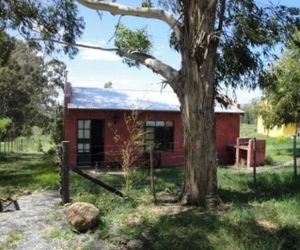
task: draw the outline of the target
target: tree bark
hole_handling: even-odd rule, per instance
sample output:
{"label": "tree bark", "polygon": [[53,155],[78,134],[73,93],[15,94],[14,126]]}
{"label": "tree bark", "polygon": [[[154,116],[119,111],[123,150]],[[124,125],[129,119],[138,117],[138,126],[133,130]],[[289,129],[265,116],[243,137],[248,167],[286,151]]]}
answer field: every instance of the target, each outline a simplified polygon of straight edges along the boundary
{"label": "tree bark", "polygon": [[217,40],[214,34],[214,28],[216,16],[216,1],[212,0],[204,0],[200,1],[184,1],[184,25],[182,33],[182,77],[185,82],[182,94],[179,98],[181,103],[184,132],[185,160],[185,182],[182,197],[182,202],[186,204],[206,206],[216,205],[218,201],[217,190],[217,186],[215,138],[215,125],[214,102],[215,97],[214,78],[214,74],[216,62],[216,54]]}

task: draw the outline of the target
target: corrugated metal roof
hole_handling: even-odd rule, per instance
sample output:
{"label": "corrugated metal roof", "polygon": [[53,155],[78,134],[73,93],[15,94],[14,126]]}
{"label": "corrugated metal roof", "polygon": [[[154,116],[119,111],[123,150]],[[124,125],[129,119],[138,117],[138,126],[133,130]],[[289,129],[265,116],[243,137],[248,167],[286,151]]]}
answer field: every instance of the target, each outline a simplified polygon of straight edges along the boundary
{"label": "corrugated metal roof", "polygon": [[[142,91],[128,90],[121,90],[105,88],[72,87],[71,101],[68,105],[68,109],[90,109],[113,110],[138,110],[159,111],[163,111],[180,112],[180,105],[177,97],[175,93],[169,92]],[[243,113],[243,111],[233,106],[224,107],[219,104],[215,105],[215,113]]]}

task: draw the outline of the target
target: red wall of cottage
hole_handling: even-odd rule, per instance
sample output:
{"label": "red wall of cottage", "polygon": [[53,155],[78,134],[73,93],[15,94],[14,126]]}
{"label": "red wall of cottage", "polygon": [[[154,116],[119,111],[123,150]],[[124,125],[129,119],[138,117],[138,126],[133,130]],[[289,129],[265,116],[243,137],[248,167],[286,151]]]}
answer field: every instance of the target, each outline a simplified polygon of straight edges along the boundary
{"label": "red wall of cottage", "polygon": [[[69,162],[72,167],[76,166],[76,162],[77,120],[82,119],[100,119],[105,120],[104,136],[105,138],[104,152],[105,150],[104,161],[108,164],[116,160],[115,152],[119,152],[122,144],[127,134],[124,121],[124,111],[100,110],[94,110],[66,109],[64,116],[64,139],[70,142],[70,147]],[[234,163],[234,154],[228,146],[230,144],[235,144],[237,136],[239,138],[240,116],[239,114],[216,113],[216,143],[218,160],[220,164],[229,164]],[[184,161],[183,132],[180,113],[176,112],[154,112],[146,111],[140,113],[140,120],[149,120],[172,121],[174,122],[174,152],[161,152],[161,166],[167,166],[182,165]],[[119,142],[115,142],[114,135],[116,131],[120,138]],[[114,117],[118,117],[119,119],[116,123]]]}

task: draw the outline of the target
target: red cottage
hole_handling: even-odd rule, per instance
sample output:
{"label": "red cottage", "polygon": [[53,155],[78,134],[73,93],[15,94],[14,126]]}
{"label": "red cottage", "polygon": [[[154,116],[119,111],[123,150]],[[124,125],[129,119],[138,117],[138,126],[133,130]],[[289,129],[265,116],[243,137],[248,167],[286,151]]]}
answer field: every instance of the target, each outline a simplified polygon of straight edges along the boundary
{"label": "red cottage", "polygon": [[[150,141],[154,143],[156,152],[159,152],[161,166],[172,166],[184,164],[183,129],[181,122],[180,107],[176,94],[168,92],[136,91],[96,88],[90,88],[72,87],[69,83],[65,90],[64,135],[64,139],[70,142],[70,148],[69,161],[71,166],[94,166],[97,164],[104,166],[109,165],[116,160],[115,156],[119,151],[128,132],[125,125],[124,115],[130,114],[132,110],[137,110],[147,132],[145,140]],[[220,164],[232,164],[235,160],[235,154],[229,146],[236,143],[236,138],[239,137],[240,123],[240,116],[243,112],[239,108],[232,105],[226,108],[216,105],[215,109],[216,115],[216,144],[218,160]],[[116,132],[120,140],[115,140]]]}

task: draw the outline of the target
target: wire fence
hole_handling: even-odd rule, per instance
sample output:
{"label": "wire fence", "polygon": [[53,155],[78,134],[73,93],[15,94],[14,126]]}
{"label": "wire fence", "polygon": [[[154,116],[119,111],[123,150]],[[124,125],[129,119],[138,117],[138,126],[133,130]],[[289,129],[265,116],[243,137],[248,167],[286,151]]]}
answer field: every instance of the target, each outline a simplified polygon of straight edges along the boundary
{"label": "wire fence", "polygon": [[44,152],[48,150],[51,146],[49,136],[45,135],[37,137],[38,136],[22,136],[14,138],[9,136],[7,136],[4,138],[0,139],[0,154],[17,153],[29,153]]}

